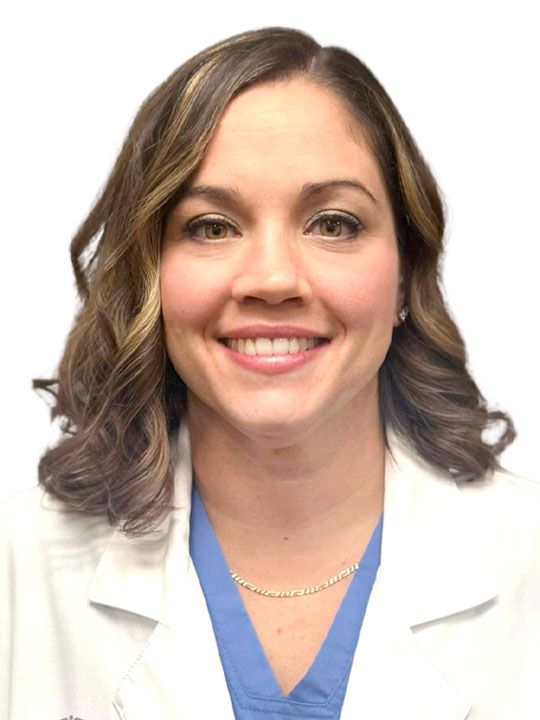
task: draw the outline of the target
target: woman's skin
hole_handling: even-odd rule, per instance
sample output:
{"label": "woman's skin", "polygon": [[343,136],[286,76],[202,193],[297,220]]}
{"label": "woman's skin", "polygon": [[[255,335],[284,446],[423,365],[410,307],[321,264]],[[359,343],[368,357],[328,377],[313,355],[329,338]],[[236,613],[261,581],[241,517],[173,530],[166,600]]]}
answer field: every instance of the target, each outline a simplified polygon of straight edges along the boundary
{"label": "woman's skin", "polygon": [[[262,587],[282,590],[318,584],[360,558],[384,506],[384,447],[378,409],[378,370],[386,356],[404,299],[393,216],[379,167],[360,130],[336,96],[310,83],[296,80],[263,84],[244,91],[230,103],[207,150],[208,154],[189,187],[216,186],[237,190],[238,200],[227,202],[199,194],[182,199],[167,218],[162,247],[161,276],[162,313],[169,359],[189,388],[188,418],[197,486],[230,568]],[[310,361],[273,375],[241,365],[220,341],[236,329],[255,324],[299,326],[331,341],[313,352]],[[322,629],[307,655],[279,676],[277,648],[274,669],[283,689],[292,688],[323,640],[347,581],[316,595],[284,600],[262,598],[242,588],[243,598],[263,627],[263,617],[280,616],[275,627],[267,628],[267,655],[272,655],[271,635],[282,635],[288,618],[291,640],[298,644],[305,611],[328,606]],[[341,179],[360,182],[367,191],[335,185],[305,198],[298,198],[304,184]],[[344,219],[341,225],[317,217],[323,212],[345,211],[361,222],[357,234]],[[186,222],[210,214],[212,221],[188,232]]]}

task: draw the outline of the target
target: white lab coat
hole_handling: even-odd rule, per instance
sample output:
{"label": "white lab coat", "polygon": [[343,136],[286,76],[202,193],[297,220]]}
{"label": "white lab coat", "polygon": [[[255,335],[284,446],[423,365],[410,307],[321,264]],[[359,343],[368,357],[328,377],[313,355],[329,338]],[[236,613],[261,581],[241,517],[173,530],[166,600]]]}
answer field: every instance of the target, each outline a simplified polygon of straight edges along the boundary
{"label": "white lab coat", "polygon": [[[8,720],[60,720],[71,716],[85,720],[217,720],[235,719],[205,600],[188,553],[191,476],[188,430],[183,426],[175,445],[182,460],[176,464],[176,508],[153,536],[131,540],[110,528],[105,520],[60,512],[56,503],[38,488],[21,492],[2,503],[0,555],[0,719]],[[380,568],[371,594],[351,672],[341,718],[345,720],[539,720],[540,711],[540,484],[502,471],[483,483],[460,486],[421,460],[390,431],[394,459],[386,453],[384,515]]]}

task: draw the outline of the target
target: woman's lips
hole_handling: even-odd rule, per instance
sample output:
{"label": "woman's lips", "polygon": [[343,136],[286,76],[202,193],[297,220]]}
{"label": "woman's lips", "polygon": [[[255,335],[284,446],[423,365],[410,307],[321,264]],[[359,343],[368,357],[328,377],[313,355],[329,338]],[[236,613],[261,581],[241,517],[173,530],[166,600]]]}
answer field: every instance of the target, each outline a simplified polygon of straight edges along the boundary
{"label": "woman's lips", "polygon": [[258,355],[249,355],[241,353],[230,348],[226,345],[224,340],[220,340],[219,343],[228,358],[237,364],[246,369],[265,374],[277,374],[289,372],[298,368],[306,364],[320,356],[330,344],[330,341],[326,340],[312,348],[304,351],[286,354]]}

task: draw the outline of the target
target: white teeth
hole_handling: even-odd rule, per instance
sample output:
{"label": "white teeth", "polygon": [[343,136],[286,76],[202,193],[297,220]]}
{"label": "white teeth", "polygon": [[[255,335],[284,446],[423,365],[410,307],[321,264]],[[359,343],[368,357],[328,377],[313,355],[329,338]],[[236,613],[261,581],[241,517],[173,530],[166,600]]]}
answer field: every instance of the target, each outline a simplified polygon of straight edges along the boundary
{"label": "white teeth", "polygon": [[293,342],[291,342],[292,339],[288,340],[285,338],[275,338],[272,343],[273,347],[273,354],[288,354],[290,347],[293,347]]}
{"label": "white teeth", "polygon": [[226,343],[229,348],[241,354],[252,355],[275,355],[294,354],[311,349],[317,344],[316,339],[312,337],[294,338],[245,338],[235,339],[227,338]]}
{"label": "white teeth", "polygon": [[273,354],[273,343],[271,339],[267,338],[256,338],[254,343],[255,347],[255,354],[260,355],[269,355]]}

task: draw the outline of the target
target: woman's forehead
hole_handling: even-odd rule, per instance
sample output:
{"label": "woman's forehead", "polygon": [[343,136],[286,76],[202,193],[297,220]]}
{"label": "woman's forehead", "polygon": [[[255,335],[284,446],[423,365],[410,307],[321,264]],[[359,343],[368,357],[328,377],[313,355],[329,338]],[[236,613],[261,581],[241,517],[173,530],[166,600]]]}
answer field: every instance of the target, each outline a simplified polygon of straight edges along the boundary
{"label": "woman's forehead", "polygon": [[334,94],[311,83],[299,81],[287,81],[256,86],[245,91],[230,102],[209,144],[203,161],[191,184],[233,185],[246,189],[256,183],[258,188],[266,188],[270,191],[290,186],[299,190],[308,182],[318,182],[332,178],[350,178],[366,185],[374,196],[382,195],[382,178],[378,164],[361,131],[345,107]]}

